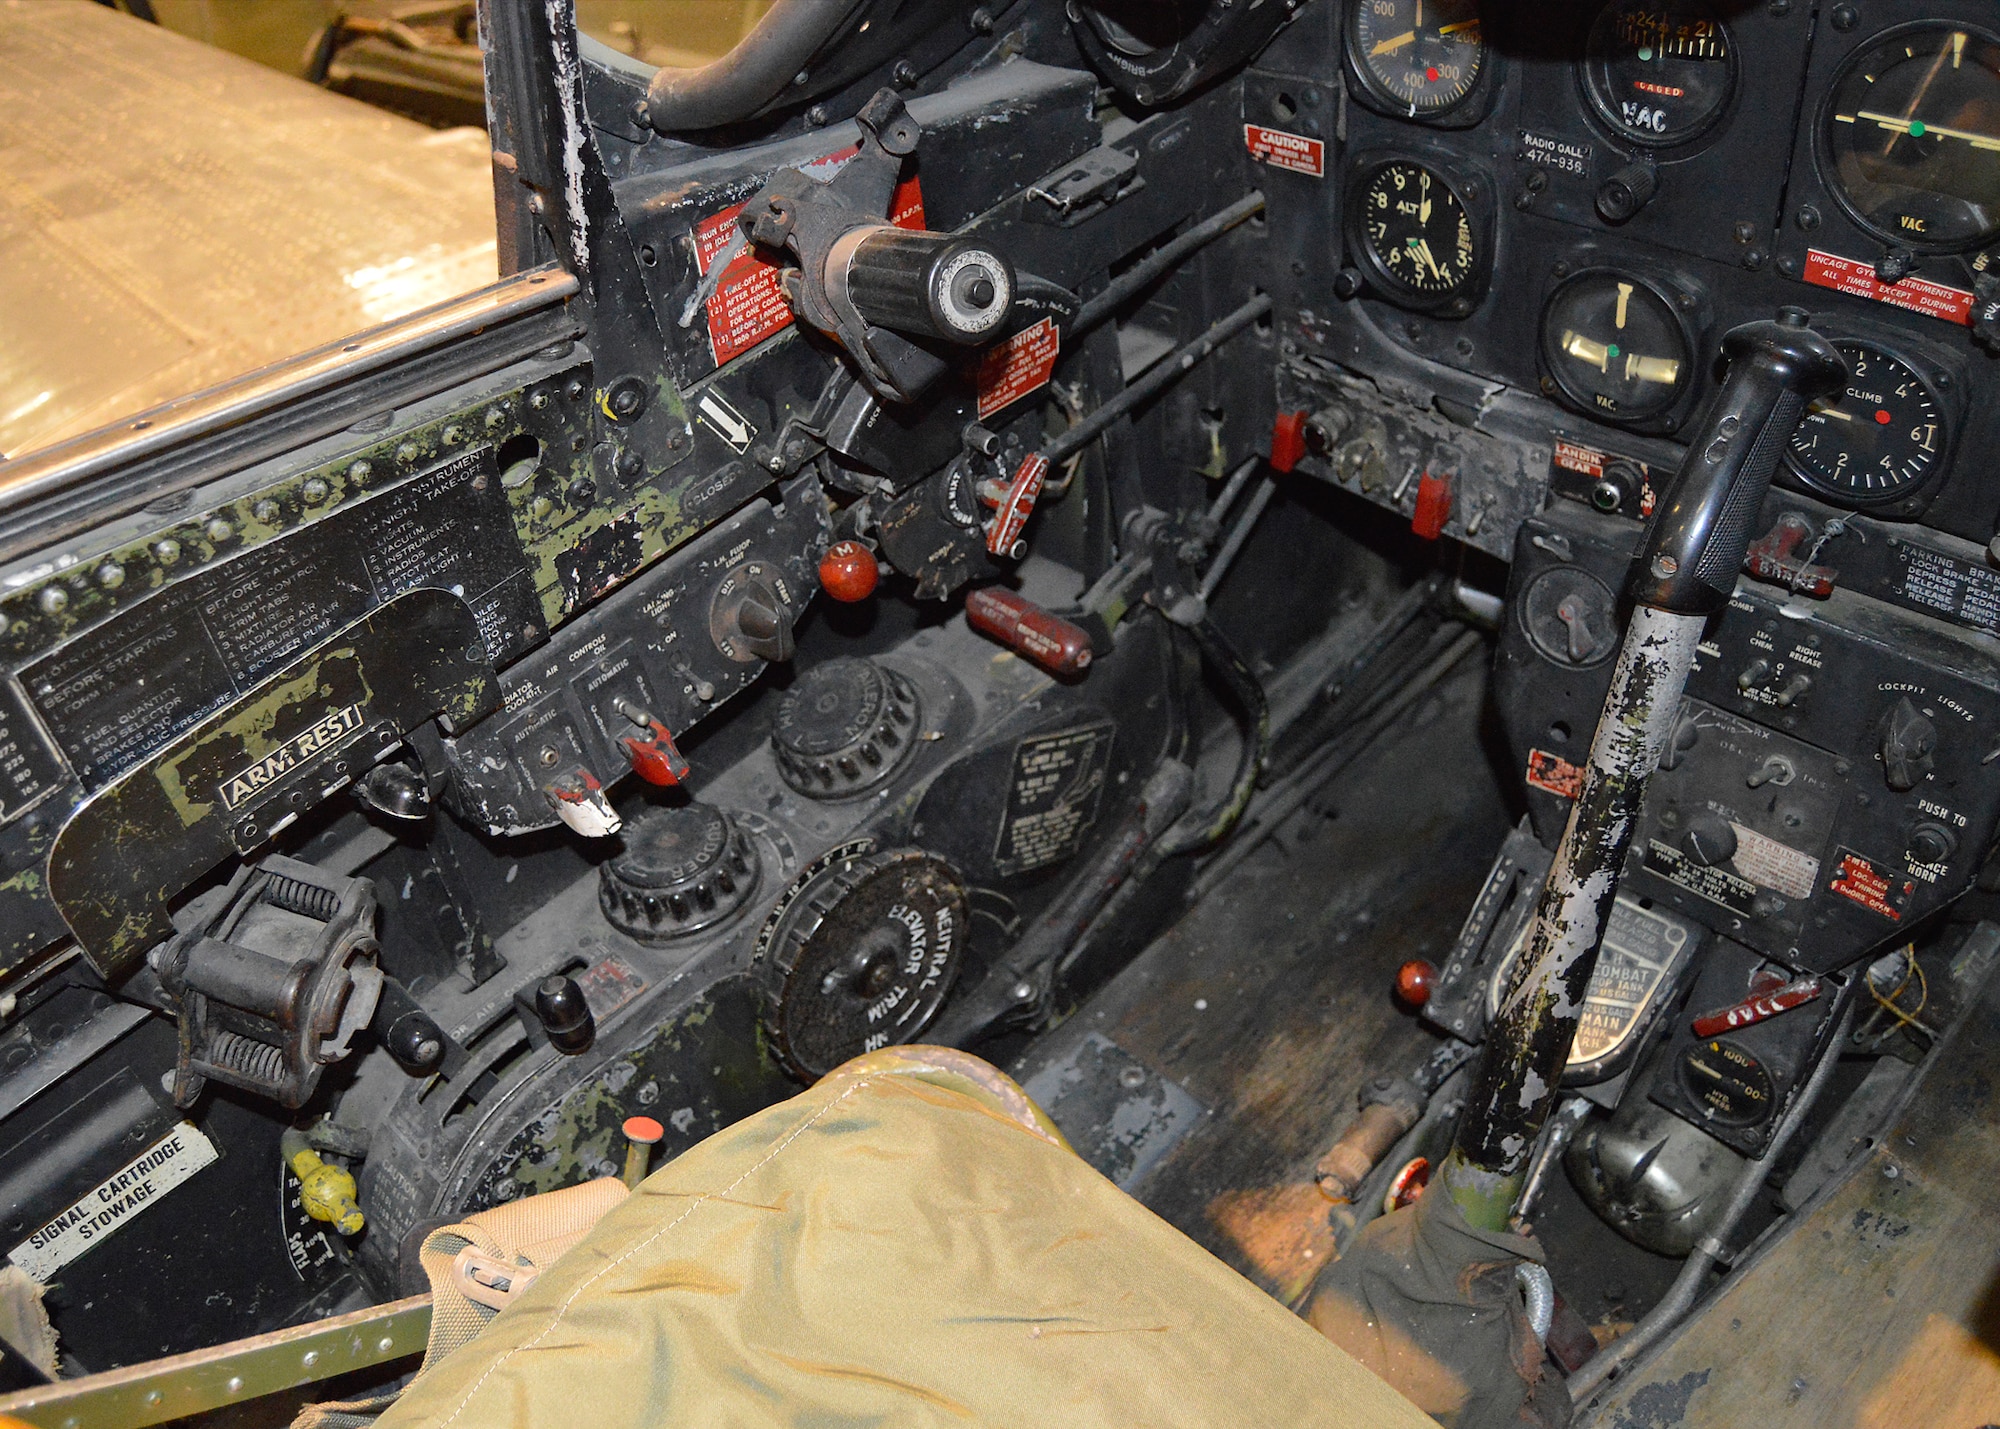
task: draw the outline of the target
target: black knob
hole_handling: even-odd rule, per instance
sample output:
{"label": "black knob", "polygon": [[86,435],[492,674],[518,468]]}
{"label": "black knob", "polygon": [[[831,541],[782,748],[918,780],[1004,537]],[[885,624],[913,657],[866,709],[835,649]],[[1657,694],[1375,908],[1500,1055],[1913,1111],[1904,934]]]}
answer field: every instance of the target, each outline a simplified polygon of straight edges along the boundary
{"label": "black knob", "polygon": [[1682,848],[1691,860],[1700,866],[1709,867],[1727,862],[1736,852],[1738,840],[1734,828],[1725,820],[1709,813],[1693,817],[1681,840]]}
{"label": "black knob", "polygon": [[1634,216],[1654,197],[1658,188],[1658,175],[1656,165],[1649,159],[1639,158],[1624,166],[1605,179],[1599,187],[1595,199],[1596,212],[1608,223],[1622,223]]}
{"label": "black knob", "polygon": [[1886,782],[1892,790],[1906,791],[1914,787],[1930,770],[1937,741],[1936,725],[1917,710],[1905,695],[1884,715],[1880,728],[1880,753]]}
{"label": "black knob", "polygon": [[1957,839],[1954,832],[1942,824],[1926,821],[1917,825],[1912,831],[1906,845],[1908,856],[1914,862],[1924,864],[1941,864],[1947,862],[1956,851]]}
{"label": "black knob", "polygon": [[1595,509],[1610,514],[1628,510],[1636,515],[1643,478],[1636,464],[1624,458],[1614,458],[1605,464],[1603,470],[1590,489],[1590,503]]}
{"label": "black knob", "polygon": [[414,1073],[429,1072],[442,1062],[445,1049],[445,1037],[439,1025],[426,1013],[412,1010],[404,1013],[393,1022],[382,1037],[383,1046],[404,1070]]}
{"label": "black knob", "polygon": [[917,232],[884,225],[860,230],[836,242],[827,261],[827,290],[837,309],[848,305],[869,325],[957,344],[979,343],[998,335],[1012,307],[1016,283],[1008,258],[977,241],[948,234]]}
{"label": "black knob", "polygon": [[552,1045],[567,1055],[576,1055],[588,1049],[594,1040],[594,1018],[581,987],[573,977],[559,975],[544,979],[537,988],[534,1001],[537,1015]]}
{"label": "black knob", "polygon": [[410,821],[419,821],[429,817],[431,806],[428,789],[421,774],[400,761],[392,761],[377,766],[366,773],[355,785],[356,796],[366,806],[388,817]]}
{"label": "black knob", "polygon": [[1659,761],[1658,767],[1667,770],[1675,769],[1683,762],[1687,751],[1692,749],[1699,741],[1699,728],[1693,716],[1684,714],[1677,719]]}
{"label": "black knob", "polygon": [[883,783],[914,750],[920,717],[917,689],[900,673],[862,657],[837,657],[814,666],[792,686],[779,706],[771,743],[781,777],[796,790],[816,798],[844,798]]}
{"label": "black knob", "polygon": [[781,568],[760,560],[751,560],[731,569],[718,584],[710,606],[710,635],[718,651],[735,663],[776,662],[789,660],[794,653],[793,612],[797,603],[788,576]]}

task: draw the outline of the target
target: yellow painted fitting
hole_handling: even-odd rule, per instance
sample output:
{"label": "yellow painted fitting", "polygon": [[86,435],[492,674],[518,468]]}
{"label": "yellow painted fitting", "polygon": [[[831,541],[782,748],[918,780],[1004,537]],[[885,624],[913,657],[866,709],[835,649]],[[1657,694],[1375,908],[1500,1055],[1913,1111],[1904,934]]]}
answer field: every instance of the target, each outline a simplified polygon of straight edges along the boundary
{"label": "yellow painted fitting", "polygon": [[311,1218],[333,1224],[340,1233],[347,1236],[358,1234],[365,1226],[365,1217],[358,1204],[356,1184],[351,1174],[342,1168],[326,1163],[313,1150],[302,1148],[291,1153],[288,1163],[301,1185],[301,1205]]}

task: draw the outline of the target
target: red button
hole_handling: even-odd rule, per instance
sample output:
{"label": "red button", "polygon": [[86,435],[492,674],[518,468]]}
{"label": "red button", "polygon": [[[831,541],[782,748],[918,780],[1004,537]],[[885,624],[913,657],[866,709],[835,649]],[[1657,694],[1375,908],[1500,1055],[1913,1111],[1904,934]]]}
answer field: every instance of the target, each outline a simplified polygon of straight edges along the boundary
{"label": "red button", "polygon": [[871,551],[857,541],[845,540],[833,545],[822,558],[818,570],[821,586],[832,599],[845,603],[855,603],[866,599],[876,590],[879,579],[879,564]]}
{"label": "red button", "polygon": [[660,1122],[653,1118],[642,1116],[634,1116],[625,1120],[622,1130],[627,1141],[647,1145],[656,1144],[664,1138],[664,1128]]}
{"label": "red button", "polygon": [[1434,988],[1438,973],[1434,965],[1425,959],[1413,959],[1403,964],[1396,973],[1395,991],[1398,998],[1409,1007],[1420,1008],[1426,1004]]}

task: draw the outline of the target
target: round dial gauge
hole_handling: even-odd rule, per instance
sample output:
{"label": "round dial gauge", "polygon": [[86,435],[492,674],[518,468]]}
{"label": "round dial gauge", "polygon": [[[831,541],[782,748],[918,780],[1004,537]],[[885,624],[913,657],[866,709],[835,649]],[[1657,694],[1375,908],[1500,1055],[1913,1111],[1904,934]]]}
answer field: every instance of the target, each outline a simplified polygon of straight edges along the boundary
{"label": "round dial gauge", "polygon": [[1704,1115],[1726,1127],[1746,1127],[1758,1124],[1772,1114],[1776,1091],[1769,1072],[1755,1056],[1732,1040],[1718,1039],[1696,1043],[1682,1051],[1679,1068],[1682,1088]]}
{"label": "round dial gauge", "polygon": [[1589,35],[1583,69],[1584,89],[1597,115],[1621,137],[1641,146],[1664,147],[1685,143],[1705,131],[1723,113],[1735,86],[1736,62],[1728,31],[1704,6],[1684,3],[1646,3],[1642,0],[1615,0],[1598,15]]}
{"label": "round dial gauge", "polygon": [[1415,119],[1443,115],[1465,100],[1476,85],[1485,57],[1477,0],[1355,0],[1349,12],[1349,45],[1363,80],[1378,99]]}
{"label": "round dial gauge", "polygon": [[1939,469],[1944,455],[1945,438],[1941,402],[1931,385],[1907,362],[1882,348],[1859,340],[1838,339],[1833,344],[1848,362],[1851,382],[1839,396],[1815,400],[1789,442],[1787,462],[1804,481],[1849,505],[1870,506],[1896,501],[1916,490]]}
{"label": "round dial gauge", "polygon": [[1942,249],[1971,247],[2000,235],[2000,40],[1964,27],[1926,24],[1886,34],[1850,58],[1833,84],[1822,127],[1825,165],[1836,195],[1858,221],[1883,238],[1912,247]]}
{"label": "round dial gauge", "polygon": [[1646,281],[1610,269],[1583,272],[1566,281],[1550,299],[1543,316],[1540,345],[1547,370],[1566,395],[1581,408],[1610,421],[1631,422],[1655,416],[1672,407],[1692,376],[1692,355],[1687,336],[1671,302]]}
{"label": "round dial gauge", "polygon": [[1357,216],[1359,248],[1375,277],[1392,292],[1419,300],[1441,302],[1465,293],[1476,284],[1483,258],[1465,203],[1447,180],[1418,162],[1398,159],[1380,163],[1362,175],[1351,206]]}

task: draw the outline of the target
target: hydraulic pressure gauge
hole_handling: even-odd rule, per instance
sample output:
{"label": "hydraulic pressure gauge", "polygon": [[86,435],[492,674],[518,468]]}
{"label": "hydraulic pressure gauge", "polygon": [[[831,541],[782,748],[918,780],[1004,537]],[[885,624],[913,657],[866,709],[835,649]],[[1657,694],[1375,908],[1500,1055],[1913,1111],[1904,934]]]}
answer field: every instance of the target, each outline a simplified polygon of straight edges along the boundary
{"label": "hydraulic pressure gauge", "polygon": [[1768,1070],[1756,1056],[1731,1039],[1716,1039],[1694,1043],[1681,1053],[1678,1069],[1681,1087],[1703,1117],[1730,1128],[1750,1127],[1770,1117],[1776,1103],[1776,1088]]}
{"label": "hydraulic pressure gauge", "polygon": [[1888,32],[1850,58],[1834,81],[1821,125],[1822,166],[1835,195],[1857,221],[1884,239],[1914,248],[1957,249],[1975,246],[2000,236],[2000,40],[1964,26],[1921,24]]}
{"label": "hydraulic pressure gauge", "polygon": [[1351,0],[1348,16],[1348,47],[1364,87],[1382,107],[1411,119],[1435,118],[1456,109],[1475,91],[1486,57],[1477,0]]}
{"label": "hydraulic pressure gauge", "polygon": [[1584,90],[1598,117],[1623,139],[1647,147],[1667,147],[1689,142],[1710,127],[1725,110],[1736,83],[1736,58],[1727,30],[1704,5],[1684,3],[1647,3],[1643,0],[1615,0],[1598,15],[1589,35],[1582,75]]}
{"label": "hydraulic pressure gauge", "polygon": [[1351,241],[1374,286],[1395,301],[1428,310],[1469,311],[1471,298],[1482,282],[1487,256],[1465,196],[1454,183],[1421,162],[1395,157],[1359,169],[1348,197]]}
{"label": "hydraulic pressure gauge", "polygon": [[1543,314],[1540,342],[1545,369],[1566,396],[1583,410],[1611,422],[1634,423],[1661,415],[1675,404],[1693,377],[1692,343],[1671,299],[1647,280],[1614,269],[1583,271],[1564,282],[1550,298]]}
{"label": "hydraulic pressure gauge", "polygon": [[1786,454],[1788,465],[1807,483],[1849,506],[1879,506],[1907,497],[1942,468],[1948,441],[1942,403],[1936,391],[1911,363],[1872,342],[1837,338],[1833,344],[1849,364],[1850,383],[1840,395],[1814,401],[1791,439]]}

